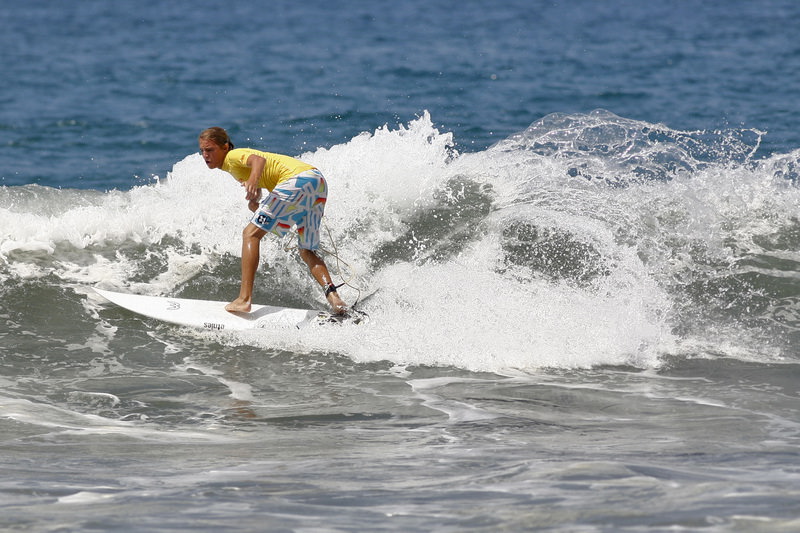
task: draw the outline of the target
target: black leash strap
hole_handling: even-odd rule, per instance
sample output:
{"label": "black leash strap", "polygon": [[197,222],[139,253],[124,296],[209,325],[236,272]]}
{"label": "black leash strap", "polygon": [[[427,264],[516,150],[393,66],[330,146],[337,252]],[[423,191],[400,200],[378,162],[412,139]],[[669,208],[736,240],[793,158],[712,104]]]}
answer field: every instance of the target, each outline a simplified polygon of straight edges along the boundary
{"label": "black leash strap", "polygon": [[338,285],[332,284],[334,283],[330,283],[325,286],[324,291],[326,299],[328,295],[337,291],[338,288],[344,285],[344,283]]}

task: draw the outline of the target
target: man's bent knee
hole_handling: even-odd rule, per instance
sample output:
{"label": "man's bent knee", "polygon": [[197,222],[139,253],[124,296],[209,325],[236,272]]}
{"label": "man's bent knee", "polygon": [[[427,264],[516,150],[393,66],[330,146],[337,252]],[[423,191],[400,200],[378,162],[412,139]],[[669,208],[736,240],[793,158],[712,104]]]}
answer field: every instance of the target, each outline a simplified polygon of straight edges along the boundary
{"label": "man's bent knee", "polygon": [[243,239],[256,239],[260,240],[266,235],[266,231],[251,223],[249,223],[243,230],[242,235]]}
{"label": "man's bent knee", "polygon": [[315,262],[313,263],[317,263],[320,259],[316,252],[313,250],[308,249],[300,248],[299,253],[302,259],[307,263]]}

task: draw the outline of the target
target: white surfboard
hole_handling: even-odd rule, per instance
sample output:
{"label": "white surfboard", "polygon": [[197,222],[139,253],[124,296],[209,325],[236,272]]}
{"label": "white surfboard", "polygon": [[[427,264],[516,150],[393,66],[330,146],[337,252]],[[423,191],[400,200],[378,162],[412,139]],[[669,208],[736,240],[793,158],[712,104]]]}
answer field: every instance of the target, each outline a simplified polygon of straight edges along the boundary
{"label": "white surfboard", "polygon": [[250,313],[232,313],[224,310],[225,302],[152,296],[122,293],[94,288],[96,292],[111,302],[133,312],[152,318],[180,325],[218,331],[269,328],[273,329],[288,328],[297,328],[312,322],[340,321],[335,317],[322,311],[253,304]]}

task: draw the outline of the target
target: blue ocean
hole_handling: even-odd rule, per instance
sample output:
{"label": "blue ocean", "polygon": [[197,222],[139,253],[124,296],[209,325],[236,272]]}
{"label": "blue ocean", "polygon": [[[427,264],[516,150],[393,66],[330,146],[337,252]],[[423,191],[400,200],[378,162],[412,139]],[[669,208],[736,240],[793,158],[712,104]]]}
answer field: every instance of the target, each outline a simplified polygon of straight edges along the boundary
{"label": "blue ocean", "polygon": [[[522,532],[777,532],[800,530],[800,43],[800,3],[793,0],[655,2],[570,0],[327,2],[31,0],[1,4],[0,193],[0,530],[12,532]],[[94,288],[147,295],[229,301],[239,293],[241,231],[250,219],[243,189],[228,174],[207,168],[198,152],[197,135],[208,126],[226,127],[236,145],[291,155],[322,169],[329,186],[322,245],[342,297],[370,316],[364,323],[232,332],[191,329],[140,316],[106,301]],[[320,310],[327,305],[289,239],[264,238],[254,297],[257,303]]]}

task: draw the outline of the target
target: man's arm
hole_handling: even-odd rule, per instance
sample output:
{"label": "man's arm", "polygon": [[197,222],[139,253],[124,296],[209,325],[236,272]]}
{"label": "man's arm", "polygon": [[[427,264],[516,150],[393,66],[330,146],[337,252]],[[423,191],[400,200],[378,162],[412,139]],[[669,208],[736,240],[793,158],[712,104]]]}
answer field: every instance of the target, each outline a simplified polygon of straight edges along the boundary
{"label": "man's arm", "polygon": [[266,163],[266,160],[262,157],[252,153],[247,160],[247,166],[250,167],[250,175],[248,179],[243,185],[246,190],[246,199],[250,202],[259,202],[261,195],[261,190],[259,186],[259,182]]}

